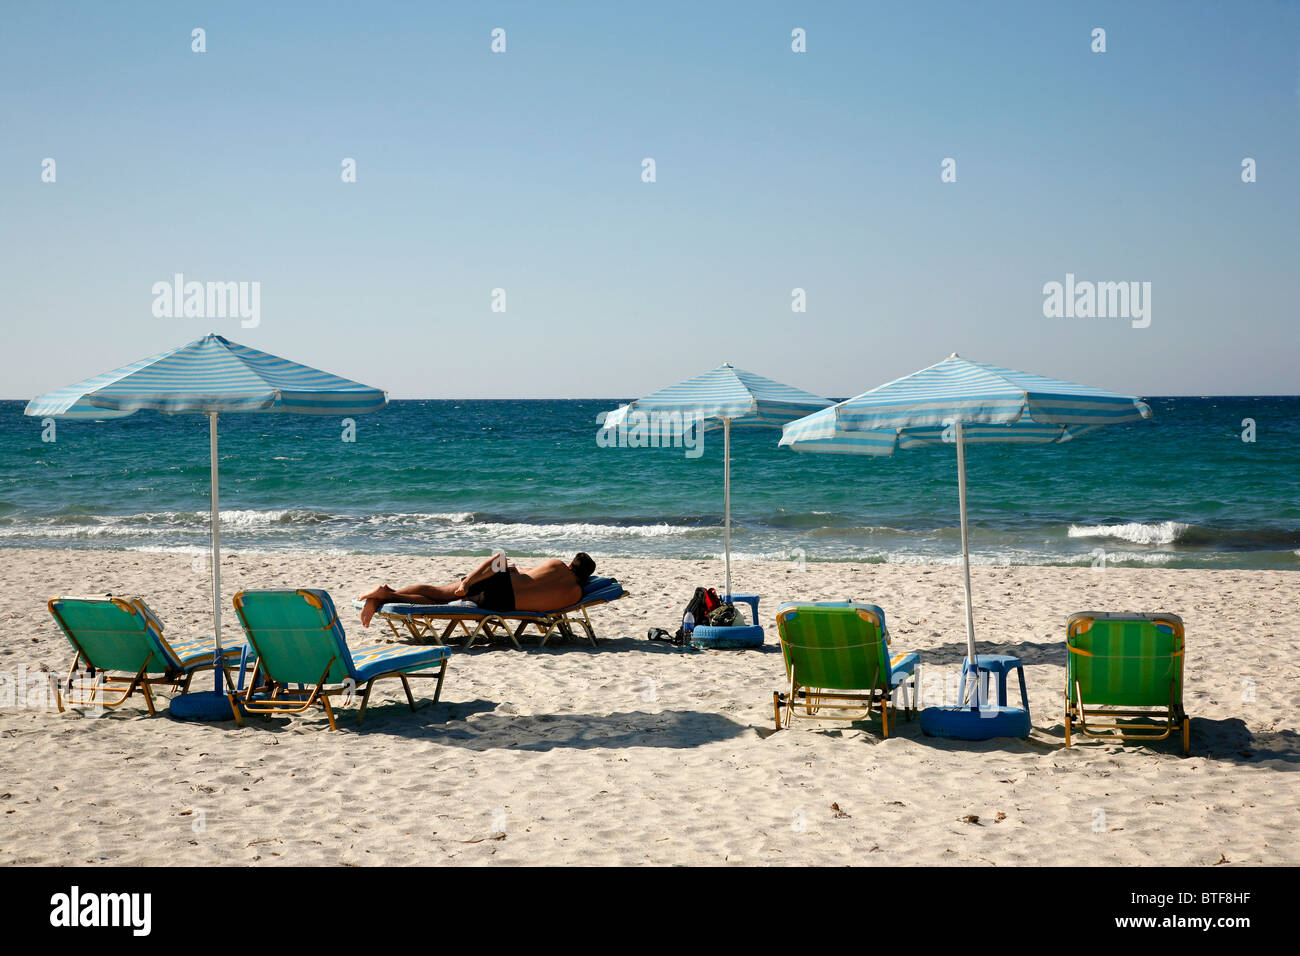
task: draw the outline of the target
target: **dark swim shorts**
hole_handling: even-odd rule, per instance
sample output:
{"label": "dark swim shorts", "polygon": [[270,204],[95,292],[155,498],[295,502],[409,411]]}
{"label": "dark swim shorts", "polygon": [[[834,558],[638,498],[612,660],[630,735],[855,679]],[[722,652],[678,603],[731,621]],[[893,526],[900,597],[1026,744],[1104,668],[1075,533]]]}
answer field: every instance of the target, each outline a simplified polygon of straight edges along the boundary
{"label": "dark swim shorts", "polygon": [[473,602],[481,609],[493,611],[515,611],[515,598],[513,588],[512,575],[507,570],[496,573],[476,586],[474,591],[466,595],[466,599]]}

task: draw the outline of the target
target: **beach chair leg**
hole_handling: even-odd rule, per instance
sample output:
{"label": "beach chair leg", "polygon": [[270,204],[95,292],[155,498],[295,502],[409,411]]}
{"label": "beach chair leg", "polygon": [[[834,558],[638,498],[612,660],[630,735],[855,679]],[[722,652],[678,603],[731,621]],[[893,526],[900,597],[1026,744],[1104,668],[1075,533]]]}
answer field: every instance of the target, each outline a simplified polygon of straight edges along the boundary
{"label": "beach chair leg", "polygon": [[433,701],[435,704],[439,702],[448,661],[444,658],[438,674]]}
{"label": "beach chair leg", "polygon": [[463,620],[460,621],[462,627],[465,631],[467,636],[462,646],[466,650],[471,648],[480,634],[486,634],[490,639],[491,633],[488,618],[482,618],[477,621],[473,630],[471,632]]}
{"label": "beach chair leg", "polygon": [[333,710],[327,695],[323,694],[318,698],[326,713],[329,723],[331,731],[337,730],[337,725]]}
{"label": "beach chair leg", "polygon": [[[361,723],[368,704],[369,697],[375,680],[371,679],[367,684],[363,693],[358,715],[358,725]],[[328,702],[326,705],[328,711]]]}
{"label": "beach chair leg", "polygon": [[1072,745],[1072,718],[1070,710],[1067,707],[1067,711],[1065,719],[1065,747],[1069,749]]}
{"label": "beach chair leg", "polygon": [[411,691],[410,685],[407,676],[399,673],[399,677],[403,686],[408,702],[409,707],[412,711],[416,711],[416,703]]}
{"label": "beach chair leg", "polygon": [[243,722],[240,704],[239,703],[239,692],[235,690],[227,691],[227,696],[231,706],[232,715],[237,727],[243,727]]}
{"label": "beach chair leg", "polygon": [[[150,716],[156,716],[156,711],[153,701],[147,678],[141,680],[138,676],[137,680],[140,684],[140,689],[144,697],[146,704]],[[129,689],[126,696],[130,696],[131,689]]]}
{"label": "beach chair leg", "polygon": [[594,629],[590,621],[587,610],[584,606],[582,610],[583,621],[579,622],[585,629],[589,640],[593,647],[599,647],[594,633]]}
{"label": "beach chair leg", "polygon": [[780,692],[774,691],[773,694],[775,728],[778,732],[782,728],[781,719],[781,697]]}
{"label": "beach chair leg", "polygon": [[891,703],[890,699],[887,695],[881,702],[880,712],[882,725],[882,733],[883,739],[889,739],[889,714],[891,707]]}
{"label": "beach chair leg", "polygon": [[1182,753],[1185,757],[1189,754],[1190,744],[1190,718],[1184,717],[1182,723]]}
{"label": "beach chair leg", "polygon": [[74,656],[74,660],[69,670],[68,676],[64,683],[70,695],[74,685],[74,680],[78,670],[78,666],[81,660],[81,656],[79,652],[78,654]]}

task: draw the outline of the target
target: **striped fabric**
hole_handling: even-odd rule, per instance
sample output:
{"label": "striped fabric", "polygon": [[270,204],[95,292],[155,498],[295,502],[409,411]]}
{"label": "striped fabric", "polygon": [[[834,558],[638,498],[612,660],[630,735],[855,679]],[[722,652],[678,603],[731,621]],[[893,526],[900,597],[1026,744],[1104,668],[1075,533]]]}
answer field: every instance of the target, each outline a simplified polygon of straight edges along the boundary
{"label": "striped fabric", "polygon": [[[867,690],[887,685],[895,687],[916,668],[920,656],[916,652],[892,655],[888,653],[889,636],[883,610],[876,605],[841,602],[807,603],[784,603],[777,611],[778,628],[788,676],[793,668],[796,687],[810,687],[828,691]],[[881,622],[879,626],[862,616],[859,611],[873,615]]]}
{"label": "striped fabric", "polygon": [[[215,640],[210,636],[171,642],[164,638],[162,623],[142,599],[129,599],[61,597],[54,600],[51,609],[60,628],[75,648],[88,656],[88,663],[99,670],[137,672],[148,662],[148,674],[183,673],[214,662]],[[242,639],[237,638],[222,647],[224,657],[237,660],[247,645]]]}
{"label": "striped fabric", "polygon": [[335,415],[353,415],[377,410],[387,402],[383,391],[229,341],[220,335],[210,334],[201,339],[33,399],[24,410],[27,416],[102,419],[123,417],[145,408],[167,413],[282,412]]}
{"label": "striped fabric", "polygon": [[893,451],[954,442],[951,424],[962,423],[965,443],[1050,443],[1067,441],[1102,425],[1134,422],[1151,417],[1151,409],[1138,398],[1021,372],[978,364],[953,355],[937,364],[785,425],[780,444],[798,451],[892,456]]}
{"label": "striped fabric", "polygon": [[1182,703],[1182,688],[1184,639],[1174,631],[1174,621],[1181,627],[1181,620],[1174,615],[1156,615],[1086,612],[1072,616],[1071,621],[1081,618],[1091,621],[1087,629],[1068,634],[1068,646],[1074,649],[1067,654],[1067,697],[1072,696],[1077,681],[1083,701],[1088,706],[1164,706]]}
{"label": "striped fabric", "polygon": [[634,411],[670,415],[677,413],[688,419],[697,417],[706,423],[706,428],[719,427],[724,419],[730,419],[733,427],[779,427],[812,411],[830,406],[829,400],[730,365],[725,364],[695,378],[670,386],[634,401],[607,415],[604,422],[607,427],[615,427]]}
{"label": "striped fabric", "polygon": [[[170,647],[185,669],[212,663],[215,651],[215,640],[211,636],[183,641],[179,643],[173,642]],[[240,656],[248,647],[246,640],[241,635],[232,638],[223,637],[222,650],[223,656],[237,663]]]}
{"label": "striped fabric", "polygon": [[[498,616],[521,620],[548,620],[558,615],[580,610],[584,607],[608,603],[621,598],[625,593],[619,581],[613,578],[593,576],[583,588],[582,596],[579,602],[564,608],[547,612],[517,610],[508,612],[486,611],[471,602],[451,604],[388,603],[379,607],[379,613],[403,616],[434,616],[476,618]],[[365,600],[357,599],[351,603],[358,611],[365,606]]]}

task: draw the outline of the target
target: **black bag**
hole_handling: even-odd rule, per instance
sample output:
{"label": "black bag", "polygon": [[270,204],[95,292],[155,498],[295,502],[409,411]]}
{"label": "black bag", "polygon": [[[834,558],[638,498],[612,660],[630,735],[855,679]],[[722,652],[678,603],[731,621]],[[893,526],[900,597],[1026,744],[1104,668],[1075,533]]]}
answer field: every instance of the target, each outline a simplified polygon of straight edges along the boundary
{"label": "black bag", "polygon": [[715,589],[711,588],[697,587],[692,598],[682,612],[683,620],[686,613],[690,612],[696,625],[709,624],[709,615],[717,608],[721,606],[722,602]]}
{"label": "black bag", "polygon": [[[684,621],[686,613],[690,612],[696,625],[730,626],[736,616],[734,606],[723,603],[716,590],[712,588],[697,587],[692,597],[683,610],[681,617]],[[689,643],[683,629],[680,625],[672,635],[662,628],[651,628],[647,635],[650,640],[663,641],[677,645]]]}

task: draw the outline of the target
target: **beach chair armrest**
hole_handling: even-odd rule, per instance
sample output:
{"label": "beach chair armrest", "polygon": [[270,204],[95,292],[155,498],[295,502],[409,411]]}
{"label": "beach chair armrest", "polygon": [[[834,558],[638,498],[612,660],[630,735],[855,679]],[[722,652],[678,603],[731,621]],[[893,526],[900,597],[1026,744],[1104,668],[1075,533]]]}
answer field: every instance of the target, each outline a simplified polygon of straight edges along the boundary
{"label": "beach chair armrest", "polygon": [[911,653],[893,655],[890,662],[891,678],[891,686],[896,686],[906,678],[913,675],[920,659],[919,652],[909,652]]}

